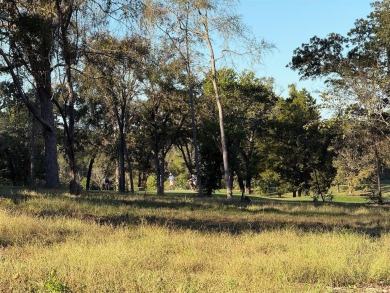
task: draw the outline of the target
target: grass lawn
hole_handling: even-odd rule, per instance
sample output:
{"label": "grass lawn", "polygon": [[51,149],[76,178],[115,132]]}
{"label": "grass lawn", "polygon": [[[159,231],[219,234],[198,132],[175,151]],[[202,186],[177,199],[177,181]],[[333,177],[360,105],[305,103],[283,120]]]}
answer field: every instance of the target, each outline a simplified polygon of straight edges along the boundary
{"label": "grass lawn", "polygon": [[390,205],[376,205],[336,196],[333,203],[312,202],[311,197],[293,198],[252,197],[251,203],[240,203],[238,193],[233,200],[226,200],[223,191],[211,197],[198,198],[194,193],[173,192],[160,197],[147,192],[132,195],[109,192],[89,192],[75,198],[63,191],[35,191],[13,188],[0,188],[0,292],[389,292],[390,288]]}

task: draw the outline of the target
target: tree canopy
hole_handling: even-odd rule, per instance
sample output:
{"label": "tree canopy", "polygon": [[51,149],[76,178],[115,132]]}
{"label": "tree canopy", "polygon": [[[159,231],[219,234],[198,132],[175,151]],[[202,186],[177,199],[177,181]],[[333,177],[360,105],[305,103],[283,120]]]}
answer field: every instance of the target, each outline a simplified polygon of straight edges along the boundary
{"label": "tree canopy", "polygon": [[374,1],[372,13],[366,18],[358,20],[346,36],[332,32],[325,38],[314,37],[294,51],[289,67],[298,72],[303,79],[326,78],[328,87],[321,95],[325,107],[333,110],[331,117],[322,117],[319,102],[306,90],[293,83],[286,98],[275,93],[272,77],[262,77],[247,69],[239,72],[234,65],[243,56],[252,63],[260,61],[264,53],[272,49],[274,45],[253,37],[238,13],[239,1],[224,0],[186,1],[149,0],[145,1],[40,1],[10,0],[0,2],[0,183],[5,184],[56,187],[66,184],[72,194],[79,194],[81,189],[101,188],[102,179],[112,182],[107,187],[123,192],[134,193],[137,189],[155,189],[158,195],[164,195],[168,173],[176,173],[177,187],[189,189],[187,180],[195,174],[197,178],[196,195],[210,195],[217,189],[226,188],[227,198],[232,198],[233,190],[240,190],[242,198],[256,190],[260,192],[291,192],[295,196],[306,194],[325,194],[331,185],[347,184],[351,193],[358,184],[375,185],[376,194],[381,200],[381,180],[388,177],[390,126],[389,78],[390,74],[390,0]]}

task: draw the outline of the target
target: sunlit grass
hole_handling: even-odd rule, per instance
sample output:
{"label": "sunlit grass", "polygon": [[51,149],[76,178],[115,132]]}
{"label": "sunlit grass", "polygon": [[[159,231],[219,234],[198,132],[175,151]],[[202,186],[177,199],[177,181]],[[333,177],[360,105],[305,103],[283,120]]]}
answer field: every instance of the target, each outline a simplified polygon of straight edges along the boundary
{"label": "sunlit grass", "polygon": [[283,202],[254,197],[250,204],[227,200],[222,197],[206,198],[177,194],[160,197],[149,195],[119,195],[112,193],[90,193],[76,198],[60,192],[54,194],[16,190],[11,194],[2,195],[0,191],[0,292],[94,292],[333,292],[333,288],[361,288],[390,286],[390,211],[388,206],[333,204],[329,203],[317,205],[311,202]]}

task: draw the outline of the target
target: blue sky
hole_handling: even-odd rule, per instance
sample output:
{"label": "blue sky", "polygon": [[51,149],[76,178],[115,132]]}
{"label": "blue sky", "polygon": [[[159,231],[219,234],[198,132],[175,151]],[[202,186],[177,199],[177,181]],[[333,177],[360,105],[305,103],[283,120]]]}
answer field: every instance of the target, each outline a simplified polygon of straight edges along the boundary
{"label": "blue sky", "polygon": [[259,77],[274,77],[276,86],[276,93],[286,97],[288,93],[288,84],[295,83],[299,89],[306,88],[313,96],[317,96],[316,91],[321,90],[322,82],[304,81],[299,81],[298,74],[285,66],[290,62],[294,49],[298,47],[303,43],[308,43],[310,38],[316,35],[319,37],[325,37],[332,32],[339,33],[345,35],[354,25],[355,19],[364,18],[373,10],[370,4],[374,1],[368,0],[241,0],[240,14],[244,23],[248,25],[256,36],[274,44],[277,48],[274,52],[265,56],[263,60],[263,65],[254,69]]}

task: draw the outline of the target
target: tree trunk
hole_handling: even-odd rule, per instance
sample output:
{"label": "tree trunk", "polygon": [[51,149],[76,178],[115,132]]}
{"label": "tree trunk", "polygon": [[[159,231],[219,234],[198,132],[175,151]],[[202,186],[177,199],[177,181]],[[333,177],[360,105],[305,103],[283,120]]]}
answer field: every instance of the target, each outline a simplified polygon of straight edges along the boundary
{"label": "tree trunk", "polygon": [[159,159],[160,167],[160,187],[161,187],[159,195],[164,195],[165,193],[165,188],[164,184],[165,180],[165,157],[163,154],[160,160]]}
{"label": "tree trunk", "polygon": [[194,169],[191,160],[191,155],[189,150],[188,145],[186,142],[185,145],[177,145],[177,146],[181,153],[186,167],[189,173],[189,174],[193,174]]}
{"label": "tree trunk", "polygon": [[294,198],[297,197],[297,192],[294,188],[293,192],[293,196]]}
{"label": "tree trunk", "polygon": [[163,195],[162,182],[161,184],[162,176],[160,167],[159,156],[159,149],[156,140],[154,142],[154,150],[153,155],[155,166],[156,181],[157,195]]}
{"label": "tree trunk", "polygon": [[78,172],[77,170],[75,157],[73,152],[72,151],[72,155],[69,156],[69,161],[70,175],[71,179],[70,181],[69,190],[70,194],[77,195],[81,194],[80,193],[80,186],[78,178]]}
{"label": "tree trunk", "polygon": [[192,135],[194,150],[195,163],[197,180],[198,190],[198,195],[203,197],[202,177],[199,160],[198,148],[197,137],[197,125],[195,117],[194,95],[192,79],[192,75],[190,63],[190,51],[189,47],[188,34],[186,34],[186,61],[187,81],[188,93],[190,101],[191,124],[192,128]]}
{"label": "tree trunk", "polygon": [[96,157],[92,157],[89,162],[88,169],[86,185],[86,190],[90,190],[90,184],[92,172],[94,162],[95,158]]}
{"label": "tree trunk", "polygon": [[252,178],[251,176],[247,175],[245,182],[245,193],[248,194],[252,194],[251,182]]}
{"label": "tree trunk", "polygon": [[7,169],[9,170],[10,174],[11,181],[13,186],[16,186],[17,184],[16,176],[15,171],[14,163],[12,159],[12,156],[8,148],[4,150],[4,152],[7,158],[7,163],[8,167]]}
{"label": "tree trunk", "polygon": [[217,86],[216,77],[217,76],[213,75],[213,85],[216,97],[217,106],[218,106],[219,117],[220,135],[222,151],[223,159],[224,175],[224,179],[227,191],[227,197],[228,199],[232,198],[232,187],[230,178],[230,174],[228,158],[228,152],[226,140],[225,136],[224,123],[223,113],[221,101],[219,96]]}
{"label": "tree trunk", "polygon": [[30,166],[28,182],[29,187],[35,188],[37,183],[36,180],[36,156],[37,152],[36,137],[36,120],[32,114],[30,114],[31,120],[30,138],[29,141],[29,160]]}
{"label": "tree trunk", "polygon": [[157,195],[163,195],[162,182],[161,183],[162,177],[160,167],[158,161],[158,157],[155,162],[156,162],[156,173]]}
{"label": "tree trunk", "polygon": [[74,140],[75,110],[74,112],[74,97],[72,67],[73,63],[75,62],[72,56],[74,54],[71,42],[69,38],[70,33],[69,26],[74,7],[69,3],[67,8],[62,1],[56,0],[55,3],[58,17],[60,32],[61,46],[65,70],[66,85],[68,94],[65,100],[64,109],[62,113],[64,121],[65,135],[66,137],[65,148],[68,159],[70,183],[69,188],[71,194],[80,195],[80,187],[78,175],[78,169],[76,160]]}
{"label": "tree trunk", "polygon": [[374,151],[376,164],[376,170],[377,184],[377,188],[378,202],[381,203],[382,203],[382,192],[380,174],[380,160],[378,148],[377,144],[375,143],[374,147]]}
{"label": "tree trunk", "polygon": [[134,193],[134,187],[133,170],[130,155],[128,150],[125,148],[127,164],[128,168],[129,180],[130,191],[133,195]]}
{"label": "tree trunk", "polygon": [[118,183],[118,187],[120,192],[125,192],[125,144],[124,140],[123,127],[120,126],[119,141],[119,145],[118,172],[118,176],[119,174]]}
{"label": "tree trunk", "polygon": [[198,190],[198,194],[199,196],[203,196],[202,177],[199,160],[198,150],[197,135],[197,126],[195,117],[194,98],[193,92],[191,88],[189,93],[190,99],[191,122],[192,126],[192,133],[193,139],[194,151],[195,163],[197,180]]}
{"label": "tree trunk", "polygon": [[208,46],[210,55],[211,69],[212,77],[211,77],[216,101],[217,105],[219,118],[220,136],[222,150],[224,173],[224,179],[226,187],[227,196],[228,200],[232,198],[232,187],[230,178],[230,174],[228,158],[228,150],[225,135],[224,122],[223,109],[221,100],[218,89],[216,71],[216,65],[214,53],[213,48],[210,37],[208,33],[208,29],[207,22],[204,23],[206,33],[205,40]]}
{"label": "tree trunk", "polygon": [[46,182],[45,187],[52,188],[56,188],[60,186],[59,177],[59,170],[57,152],[57,136],[54,122],[53,105],[51,101],[51,85],[50,81],[46,81],[48,82],[46,89],[41,86],[37,88],[38,96],[40,101],[41,113],[42,118],[50,127],[43,126],[43,130],[45,151],[45,167],[46,175],[45,173]]}
{"label": "tree trunk", "polygon": [[141,172],[139,170],[138,175],[138,187],[143,187],[142,176]]}
{"label": "tree trunk", "polygon": [[241,201],[244,201],[245,199],[245,180],[243,180],[242,176],[237,174],[237,177],[239,186],[241,193]]}

